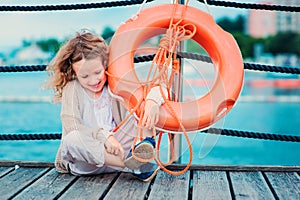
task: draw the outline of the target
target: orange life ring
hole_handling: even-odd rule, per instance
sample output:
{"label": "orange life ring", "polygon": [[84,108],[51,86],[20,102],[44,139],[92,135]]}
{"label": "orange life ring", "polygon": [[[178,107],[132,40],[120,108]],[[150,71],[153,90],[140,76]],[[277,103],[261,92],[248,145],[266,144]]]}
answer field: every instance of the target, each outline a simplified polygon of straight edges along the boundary
{"label": "orange life ring", "polygon": [[[218,26],[210,15],[195,8],[182,5],[177,5],[174,15],[174,22],[178,21],[182,16],[183,9],[186,9],[181,24],[189,23],[195,25],[197,30],[192,39],[202,46],[206,50],[215,66],[216,76],[213,86],[209,92],[198,99],[188,102],[169,102],[177,113],[180,120],[186,131],[200,130],[206,128],[214,123],[226,114],[234,105],[240,93],[243,83],[244,75],[243,60],[238,46],[233,37]],[[142,10],[136,19],[130,19],[120,26],[111,40],[108,73],[114,75],[108,77],[108,81],[111,91],[115,94],[124,98],[125,105],[130,111],[143,97],[143,86],[126,81],[139,82],[139,79],[134,69],[134,57],[136,49],[145,41],[154,36],[165,33],[170,23],[170,17],[173,13],[174,4],[165,4],[163,5],[155,6]],[[165,104],[161,106],[159,121],[156,127],[172,131],[181,131],[180,125],[176,119],[172,116],[168,107]]]}

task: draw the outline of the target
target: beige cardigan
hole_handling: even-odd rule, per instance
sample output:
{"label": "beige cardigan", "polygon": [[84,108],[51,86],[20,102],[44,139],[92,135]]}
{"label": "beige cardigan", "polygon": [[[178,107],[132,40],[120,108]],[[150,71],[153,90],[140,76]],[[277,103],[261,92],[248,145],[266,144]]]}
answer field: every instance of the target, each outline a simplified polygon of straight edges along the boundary
{"label": "beige cardigan", "polygon": [[[106,140],[112,133],[101,128],[93,129],[84,125],[83,124],[81,116],[82,116],[83,104],[80,102],[83,102],[83,89],[78,80],[74,80],[67,83],[67,85],[63,88],[62,99],[61,115],[62,127],[62,138],[72,131],[76,130],[84,134],[92,134],[93,138],[105,142]],[[116,99],[112,98],[112,112],[115,123],[118,124],[125,118],[126,114],[126,110]],[[63,173],[68,173],[67,162],[61,158],[61,143],[56,156],[55,165],[58,172]],[[159,87],[153,87],[145,99],[150,99],[156,101],[160,106],[164,101],[164,100],[159,91]]]}

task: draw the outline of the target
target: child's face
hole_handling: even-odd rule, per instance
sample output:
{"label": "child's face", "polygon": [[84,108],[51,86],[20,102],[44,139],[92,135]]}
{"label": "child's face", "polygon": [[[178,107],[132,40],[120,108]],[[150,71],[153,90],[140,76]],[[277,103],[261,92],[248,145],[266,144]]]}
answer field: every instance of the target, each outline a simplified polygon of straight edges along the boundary
{"label": "child's face", "polygon": [[72,64],[73,70],[74,70],[78,80],[82,86],[90,96],[95,97],[97,97],[101,92],[105,84],[107,79],[104,66],[103,66],[101,58],[97,58],[89,60],[83,59],[82,60]]}

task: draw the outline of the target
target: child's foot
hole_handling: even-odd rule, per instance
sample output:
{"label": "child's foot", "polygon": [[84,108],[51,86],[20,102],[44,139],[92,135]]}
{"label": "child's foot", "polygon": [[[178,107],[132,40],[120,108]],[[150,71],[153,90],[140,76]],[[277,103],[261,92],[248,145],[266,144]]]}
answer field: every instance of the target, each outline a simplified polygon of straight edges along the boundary
{"label": "child's foot", "polygon": [[137,173],[135,172],[131,174],[140,180],[145,181],[143,182],[147,182],[153,179],[156,175],[160,168],[159,166],[153,163],[147,163],[143,165],[140,168],[140,173]]}
{"label": "child's foot", "polygon": [[[135,146],[134,151],[134,155],[142,159],[150,159],[154,157],[155,149],[155,141],[153,138],[147,137],[146,138]],[[147,162],[142,162],[135,159],[132,154],[132,153],[131,149],[124,162],[124,163],[126,167],[132,170],[138,169],[141,166]]]}

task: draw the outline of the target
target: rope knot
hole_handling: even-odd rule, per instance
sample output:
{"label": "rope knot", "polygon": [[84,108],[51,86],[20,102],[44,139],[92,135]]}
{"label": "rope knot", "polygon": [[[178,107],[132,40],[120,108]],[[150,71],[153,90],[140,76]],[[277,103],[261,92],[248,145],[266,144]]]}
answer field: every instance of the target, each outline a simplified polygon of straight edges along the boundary
{"label": "rope knot", "polygon": [[178,25],[181,21],[180,21],[175,24],[171,24],[169,28],[167,30],[164,36],[162,37],[158,46],[158,50],[156,55],[156,59],[155,57],[154,60],[158,66],[166,65],[168,66],[170,62],[169,58],[171,54],[176,55],[177,49],[178,45],[179,47],[179,42],[185,40],[190,39],[195,35],[196,31],[196,27],[194,24],[190,24]]}
{"label": "rope knot", "polygon": [[[172,24],[168,30],[167,30],[165,35],[164,36],[160,41],[159,48],[161,48],[168,51],[168,52],[175,53],[176,51],[177,46],[178,46],[180,41],[186,40],[192,38],[194,35],[196,31],[196,26],[192,24],[187,24],[180,26],[179,26],[176,24]],[[187,29],[188,26],[192,27],[191,28],[191,30]]]}
{"label": "rope knot", "polygon": [[159,48],[164,49],[165,51],[174,53],[174,49],[179,45],[179,41],[177,36],[176,38],[176,33],[173,29],[169,29],[165,32],[167,33],[162,37],[160,41]]}

